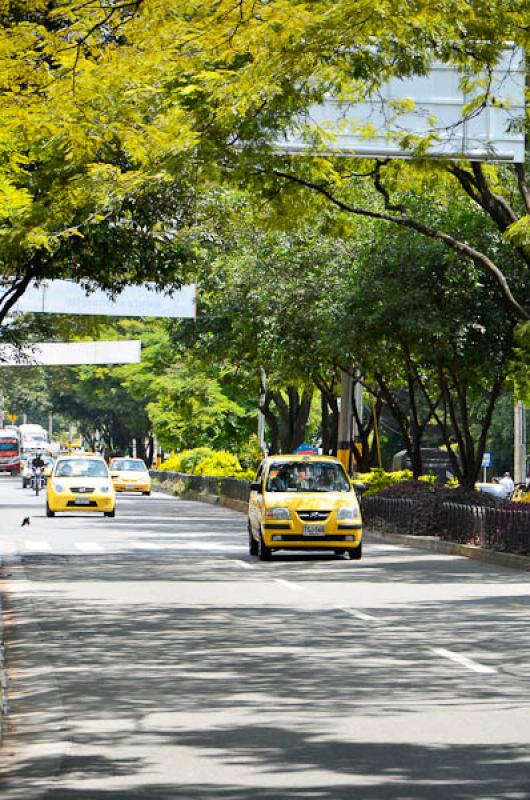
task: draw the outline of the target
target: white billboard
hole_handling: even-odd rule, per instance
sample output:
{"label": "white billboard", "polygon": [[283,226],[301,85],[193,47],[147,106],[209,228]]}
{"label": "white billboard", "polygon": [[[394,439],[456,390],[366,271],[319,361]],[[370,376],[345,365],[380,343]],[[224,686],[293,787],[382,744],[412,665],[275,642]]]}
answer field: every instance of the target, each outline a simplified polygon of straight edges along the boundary
{"label": "white billboard", "polygon": [[[288,154],[314,154],[405,158],[411,156],[418,140],[434,136],[426,152],[431,156],[480,160],[523,162],[525,155],[524,127],[525,99],[525,53],[521,48],[507,47],[491,75],[478,76],[478,84],[470,95],[463,90],[462,75],[453,66],[435,62],[427,75],[387,81],[377,93],[358,102],[340,102],[331,96],[323,104],[313,106],[284,137],[276,142],[276,150]],[[488,102],[471,111],[468,106],[478,94],[487,90]]]}
{"label": "white billboard", "polygon": [[61,280],[51,280],[31,285],[14,307],[14,311],[25,312],[59,313],[81,315],[98,315],[124,317],[130,316],[143,317],[196,318],[196,285],[186,285],[170,294],[157,291],[153,284],[127,287],[112,300],[102,289],[88,292],[80,285],[71,281]]}
{"label": "white billboard", "polygon": [[139,363],[141,359],[141,340],[118,340],[116,341],[91,341],[66,343],[54,342],[23,345],[22,349],[9,345],[0,346],[0,366],[6,367],[19,366],[53,366]]}

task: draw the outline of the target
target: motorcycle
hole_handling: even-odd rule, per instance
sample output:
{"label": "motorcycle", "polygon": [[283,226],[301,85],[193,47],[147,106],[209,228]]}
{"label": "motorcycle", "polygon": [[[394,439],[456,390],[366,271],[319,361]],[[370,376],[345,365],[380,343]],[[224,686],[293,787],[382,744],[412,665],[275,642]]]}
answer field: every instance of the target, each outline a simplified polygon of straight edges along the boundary
{"label": "motorcycle", "polygon": [[37,467],[33,469],[32,480],[32,488],[34,489],[36,496],[39,496],[40,490],[46,485],[46,480],[41,467]]}

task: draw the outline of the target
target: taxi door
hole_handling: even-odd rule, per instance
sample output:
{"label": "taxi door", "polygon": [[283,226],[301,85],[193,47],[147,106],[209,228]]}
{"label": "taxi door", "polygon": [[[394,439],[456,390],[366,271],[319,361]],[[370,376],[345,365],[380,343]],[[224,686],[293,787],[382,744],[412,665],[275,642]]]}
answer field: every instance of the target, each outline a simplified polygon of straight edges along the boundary
{"label": "taxi door", "polygon": [[[265,469],[265,464],[263,461],[259,467],[255,478],[251,485],[251,489],[249,497],[249,523],[253,532],[257,535],[259,534],[261,525],[261,518],[263,511],[263,480]],[[260,484],[260,490],[257,489],[257,484]]]}

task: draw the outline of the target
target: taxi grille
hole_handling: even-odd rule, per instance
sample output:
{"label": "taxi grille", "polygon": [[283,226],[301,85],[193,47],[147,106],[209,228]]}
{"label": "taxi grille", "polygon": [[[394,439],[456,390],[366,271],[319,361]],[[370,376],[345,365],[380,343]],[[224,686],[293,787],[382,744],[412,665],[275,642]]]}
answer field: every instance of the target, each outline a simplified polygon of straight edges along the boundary
{"label": "taxi grille", "polygon": [[72,487],[71,490],[72,493],[81,494],[89,494],[95,491],[94,487]]}
{"label": "taxi grille", "polygon": [[297,512],[300,519],[305,522],[321,522],[326,521],[329,516],[331,512],[323,510],[311,510],[305,511],[301,510]]}

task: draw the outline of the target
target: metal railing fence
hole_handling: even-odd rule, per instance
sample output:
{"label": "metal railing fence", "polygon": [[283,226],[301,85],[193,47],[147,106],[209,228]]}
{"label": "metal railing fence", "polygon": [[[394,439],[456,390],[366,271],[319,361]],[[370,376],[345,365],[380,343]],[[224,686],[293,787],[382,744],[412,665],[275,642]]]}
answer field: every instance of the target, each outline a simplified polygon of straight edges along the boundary
{"label": "metal railing fence", "polygon": [[412,498],[388,498],[374,496],[362,497],[361,502],[364,525],[416,536],[437,536],[441,539],[458,543],[474,545],[493,550],[525,555],[530,554],[530,508],[515,509],[511,508],[478,506],[445,500],[438,502],[433,498],[432,502],[423,497],[419,502]]}

